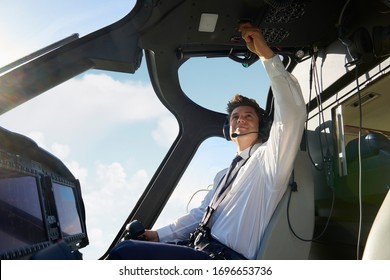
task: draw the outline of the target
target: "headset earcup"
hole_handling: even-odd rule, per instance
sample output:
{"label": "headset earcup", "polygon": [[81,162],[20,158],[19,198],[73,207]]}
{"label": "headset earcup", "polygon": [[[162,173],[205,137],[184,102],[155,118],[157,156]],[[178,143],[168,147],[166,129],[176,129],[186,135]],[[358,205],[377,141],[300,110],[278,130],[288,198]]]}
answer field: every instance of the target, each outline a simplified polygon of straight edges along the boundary
{"label": "headset earcup", "polygon": [[270,118],[268,117],[263,117],[259,124],[259,136],[261,139],[263,143],[267,141],[269,137],[269,133],[271,128],[272,122]]}
{"label": "headset earcup", "polygon": [[223,134],[225,138],[227,141],[231,141],[230,130],[230,125],[228,119],[226,119],[223,126]]}

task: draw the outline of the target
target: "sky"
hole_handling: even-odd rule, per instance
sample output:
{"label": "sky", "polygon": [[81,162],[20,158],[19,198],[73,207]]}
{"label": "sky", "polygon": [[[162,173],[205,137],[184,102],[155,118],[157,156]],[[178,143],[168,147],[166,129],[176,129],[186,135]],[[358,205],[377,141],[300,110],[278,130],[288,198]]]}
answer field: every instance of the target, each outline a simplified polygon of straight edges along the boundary
{"label": "sky", "polygon": [[[104,71],[90,70],[54,88],[0,116],[0,126],[25,135],[62,160],[80,182],[87,215],[87,227],[90,245],[82,250],[84,259],[97,259],[105,252],[145,188],[179,132],[177,122],[167,109],[161,105],[155,96],[144,61],[134,75]],[[52,0],[25,1],[19,0],[0,0],[0,35],[2,39],[0,46],[0,67],[75,33],[81,37],[120,19],[129,12],[135,1],[127,0],[97,1],[93,0],[83,1],[70,0],[66,1]],[[224,112],[227,102],[233,94],[239,93],[257,99],[262,107],[265,103],[265,94],[268,90],[268,81],[260,77],[265,73],[259,62],[248,68],[244,68],[239,64],[226,59],[197,59],[186,63],[181,67],[179,75],[183,90],[191,99],[210,109]],[[167,205],[157,221],[155,227],[164,225],[185,212],[188,207],[196,206],[205,194],[204,190],[208,189],[216,172],[228,166],[236,150],[232,143],[220,138],[211,138],[202,144]],[[190,201],[191,196],[196,193],[194,199]]]}

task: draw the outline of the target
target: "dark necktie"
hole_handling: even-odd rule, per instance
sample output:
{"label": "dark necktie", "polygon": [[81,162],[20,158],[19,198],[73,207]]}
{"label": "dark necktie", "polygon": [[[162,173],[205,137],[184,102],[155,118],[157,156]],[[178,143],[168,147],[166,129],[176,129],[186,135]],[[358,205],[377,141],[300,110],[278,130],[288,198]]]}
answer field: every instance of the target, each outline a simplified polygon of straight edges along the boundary
{"label": "dark necktie", "polygon": [[235,178],[238,172],[235,173],[232,177],[233,178],[229,178],[231,175],[238,162],[243,158],[239,156],[236,156],[233,160],[226,174],[222,180],[220,181],[219,188],[216,189],[217,193],[215,193],[208,207],[207,208],[200,224],[201,226],[205,226],[209,227],[209,224],[211,216],[216,208],[217,208],[219,204],[224,198],[226,194],[226,189],[231,185]]}
{"label": "dark necktie", "polygon": [[[232,174],[232,172],[236,166],[237,164],[242,158],[241,156],[237,155],[233,160],[229,168],[224,181],[223,182],[224,184],[220,191],[218,195],[218,197],[222,195],[226,189],[232,182],[232,178],[230,178]],[[234,175],[233,178],[235,177]]]}

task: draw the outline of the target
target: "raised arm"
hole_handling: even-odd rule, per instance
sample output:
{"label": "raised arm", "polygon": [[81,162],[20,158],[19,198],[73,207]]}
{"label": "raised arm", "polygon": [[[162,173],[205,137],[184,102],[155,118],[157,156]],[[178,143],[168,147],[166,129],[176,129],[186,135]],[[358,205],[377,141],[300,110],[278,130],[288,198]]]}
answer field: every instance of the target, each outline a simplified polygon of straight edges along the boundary
{"label": "raised arm", "polygon": [[252,26],[252,24],[248,23],[244,23],[239,26],[239,31],[241,32],[242,36],[242,37],[245,41],[247,45],[247,48],[252,52],[258,55],[261,60],[269,59],[273,57],[275,55],[271,48],[268,45],[264,37],[259,28]]}

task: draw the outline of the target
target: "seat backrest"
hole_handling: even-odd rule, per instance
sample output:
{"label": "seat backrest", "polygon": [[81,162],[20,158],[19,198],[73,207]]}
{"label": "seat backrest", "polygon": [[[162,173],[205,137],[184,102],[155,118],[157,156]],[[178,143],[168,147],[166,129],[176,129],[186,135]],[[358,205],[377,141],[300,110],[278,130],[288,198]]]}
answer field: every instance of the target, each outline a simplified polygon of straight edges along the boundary
{"label": "seat backrest", "polygon": [[[347,179],[347,184],[343,190],[344,198],[353,201],[357,201],[357,199],[361,194],[363,202],[378,205],[378,208],[386,195],[390,180],[390,140],[383,134],[375,132],[371,132],[360,137],[361,143],[360,151],[361,161],[359,166],[359,151],[358,147],[359,143],[359,137],[349,142],[346,147],[347,167],[348,174]],[[359,177],[358,175],[361,171],[361,192],[359,189]]]}
{"label": "seat backrest", "polygon": [[[361,142],[361,146],[360,150],[362,158],[367,158],[378,155],[382,153],[390,157],[390,140],[384,135],[380,133],[376,132],[371,132],[367,134],[360,137]],[[348,143],[346,147],[347,161],[350,162],[357,161],[359,155],[358,146],[359,138],[356,138]]]}
{"label": "seat backrest", "polygon": [[303,241],[296,237],[290,228],[287,217],[287,207],[289,212],[289,218],[291,226],[296,235],[305,240],[309,240],[313,237],[315,212],[314,207],[314,182],[312,174],[311,162],[306,152],[299,151],[294,164],[294,179],[298,187],[298,191],[291,193],[291,199],[288,208],[288,203],[290,192],[290,187],[288,187],[286,192],[279,203],[264,233],[260,246],[257,259],[270,259],[275,260],[280,259],[284,260],[289,259],[308,259],[310,253],[311,241]]}
{"label": "seat backrest", "polygon": [[388,245],[390,232],[390,191],[388,191],[386,196],[377,214],[368,236],[363,256],[363,260],[375,259],[378,260],[390,260],[390,246]]}

